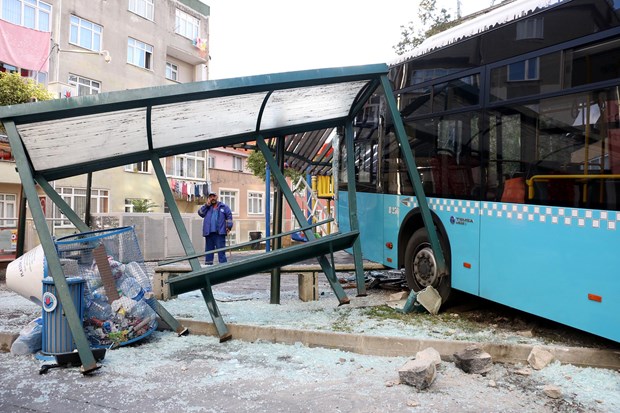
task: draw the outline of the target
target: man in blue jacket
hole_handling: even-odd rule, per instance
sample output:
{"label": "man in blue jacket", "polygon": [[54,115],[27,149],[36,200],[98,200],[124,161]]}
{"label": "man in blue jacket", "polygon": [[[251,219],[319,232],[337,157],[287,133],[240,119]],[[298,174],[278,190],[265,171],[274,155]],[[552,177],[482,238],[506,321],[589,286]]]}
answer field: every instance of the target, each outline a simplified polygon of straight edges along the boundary
{"label": "man in blue jacket", "polygon": [[[207,203],[198,210],[198,215],[204,218],[203,223],[203,235],[205,238],[205,251],[223,248],[225,247],[225,237],[229,233],[233,226],[233,221],[231,209],[224,203],[218,202],[216,193],[209,192]],[[205,264],[212,265],[214,260],[214,253],[205,254]],[[225,263],[227,260],[225,251],[218,252],[218,263]]]}

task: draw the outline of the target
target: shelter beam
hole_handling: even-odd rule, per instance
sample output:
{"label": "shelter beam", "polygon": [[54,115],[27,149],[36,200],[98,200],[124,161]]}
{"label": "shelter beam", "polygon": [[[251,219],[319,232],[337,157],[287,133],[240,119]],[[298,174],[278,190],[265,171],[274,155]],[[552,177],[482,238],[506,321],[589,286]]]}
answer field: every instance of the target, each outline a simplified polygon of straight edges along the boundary
{"label": "shelter beam", "polygon": [[[173,221],[186,255],[195,255],[195,250],[188,233],[183,223],[179,210],[167,181],[164,171],[157,153],[153,153],[151,157],[151,161]],[[227,328],[220,313],[214,298],[209,280],[207,279],[204,287],[201,291],[221,341],[226,341],[232,337]],[[165,310],[163,306],[157,306],[153,309],[158,309],[163,310],[161,315],[158,313],[167,324],[180,335],[184,333],[184,329],[178,321]],[[193,271],[199,271],[201,268],[198,258],[192,258],[188,260]]]}
{"label": "shelter beam", "polygon": [[414,193],[417,198],[422,217],[437,264],[438,268],[438,274],[443,275],[449,274],[445,259],[445,256],[439,241],[438,229],[435,227],[423,188],[420,176],[407,137],[400,113],[399,113],[395,97],[392,92],[392,88],[386,75],[381,75],[380,77],[387,105],[394,123],[396,137],[401,149],[402,156],[405,161],[408,173],[414,188]]}
{"label": "shelter beam", "polygon": [[3,120],[15,160],[26,198],[29,204],[32,216],[37,229],[42,247],[44,251],[48,267],[55,284],[56,291],[70,328],[82,364],[81,373],[89,373],[101,367],[96,362],[83,328],[82,321],[78,314],[70,293],[55,245],[45,219],[36,188],[32,170],[23,145],[15,124],[11,121]]}
{"label": "shelter beam", "polygon": [[[301,209],[297,204],[293,194],[286,182],[285,178],[278,168],[277,164],[265,142],[263,137],[259,135],[256,140],[256,142],[271,170],[271,172],[278,183],[282,192],[295,216],[300,225],[306,224],[306,219]],[[333,290],[341,305],[350,303],[350,301],[337,279],[334,269],[325,256],[319,256],[317,259]],[[304,230],[309,243],[316,238],[312,230],[308,229]]]}

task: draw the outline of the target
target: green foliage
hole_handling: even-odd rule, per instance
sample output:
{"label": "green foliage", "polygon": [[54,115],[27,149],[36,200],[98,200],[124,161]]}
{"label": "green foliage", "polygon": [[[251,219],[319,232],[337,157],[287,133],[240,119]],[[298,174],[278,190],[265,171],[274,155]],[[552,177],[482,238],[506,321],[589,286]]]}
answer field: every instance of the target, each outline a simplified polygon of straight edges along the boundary
{"label": "green foliage", "polygon": [[[35,83],[33,79],[20,77],[19,73],[12,73],[0,72],[0,106],[11,105],[31,102],[33,99],[42,100],[49,100],[53,98],[53,95],[45,89],[43,85]],[[0,123],[0,133],[5,133],[4,126]]]}
{"label": "green foliage", "polygon": [[[249,156],[247,160],[247,166],[250,171],[256,176],[265,181],[266,177],[266,161],[261,151],[255,150]],[[297,182],[298,179],[303,176],[303,172],[296,171],[290,168],[284,168],[284,176],[291,178],[292,182]],[[271,180],[274,184],[276,182],[271,174]]]}
{"label": "green foliage", "polygon": [[412,50],[423,42],[427,38],[431,36],[444,31],[457,24],[459,20],[451,20],[451,16],[444,7],[437,11],[436,0],[420,0],[418,16],[420,23],[416,23],[411,21],[405,26],[401,26],[401,41],[393,47],[398,56],[404,54]]}
{"label": "green foliage", "polygon": [[44,86],[40,84],[36,84],[33,79],[21,77],[18,73],[12,73],[0,72],[0,106],[18,104],[31,102],[32,99],[41,100],[49,100],[53,98],[52,94],[46,90]]}
{"label": "green foliage", "polygon": [[160,206],[147,199],[133,199],[131,202],[133,206],[133,212],[138,213],[147,213],[151,212],[151,209]]}

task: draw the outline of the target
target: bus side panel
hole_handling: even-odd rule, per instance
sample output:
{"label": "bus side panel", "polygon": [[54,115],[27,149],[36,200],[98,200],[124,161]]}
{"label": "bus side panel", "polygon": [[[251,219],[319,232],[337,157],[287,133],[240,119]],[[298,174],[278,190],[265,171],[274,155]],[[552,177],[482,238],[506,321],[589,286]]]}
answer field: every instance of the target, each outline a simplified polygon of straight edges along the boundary
{"label": "bus side panel", "polygon": [[482,217],[480,296],[528,312],[620,342],[620,291],[617,287],[619,278],[620,256],[618,249],[620,242],[620,213],[580,209],[507,204],[489,202],[483,204]]}
{"label": "bus side panel", "polygon": [[453,288],[473,294],[479,295],[479,253],[480,231],[479,209],[480,203],[476,201],[467,201],[436,198],[438,199],[429,199],[429,206],[435,214],[439,216],[447,233],[451,252],[451,282]]}
{"label": "bus side panel", "polygon": [[[390,265],[390,263],[384,263],[383,250],[384,250],[383,241],[384,212],[382,195],[359,192],[356,197],[357,203],[358,220],[360,231],[360,237],[363,254],[363,258],[375,262]],[[338,206],[338,222],[341,233],[350,230],[348,194],[346,191],[339,191]]]}

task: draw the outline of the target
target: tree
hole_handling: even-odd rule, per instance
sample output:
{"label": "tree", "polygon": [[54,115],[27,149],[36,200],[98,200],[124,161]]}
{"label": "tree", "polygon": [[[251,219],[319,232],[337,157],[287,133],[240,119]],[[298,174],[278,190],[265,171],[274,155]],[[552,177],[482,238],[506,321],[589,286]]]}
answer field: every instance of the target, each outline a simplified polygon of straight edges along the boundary
{"label": "tree", "polygon": [[49,100],[53,98],[53,95],[41,84],[35,83],[33,79],[21,77],[19,73],[12,73],[0,72],[0,106],[18,104],[31,102],[33,99],[40,100]]}
{"label": "tree", "polygon": [[[53,98],[53,95],[45,89],[43,85],[35,83],[33,79],[21,77],[19,73],[12,73],[0,72],[0,106],[28,103],[34,100],[49,100]],[[4,132],[4,127],[0,122],[0,132]]]}
{"label": "tree", "polygon": [[455,26],[460,20],[458,19],[452,20],[451,16],[445,8],[437,10],[436,0],[420,0],[418,16],[420,23],[411,21],[405,26],[401,26],[401,41],[393,47],[398,56],[404,54],[412,50],[423,42],[427,38],[433,35],[444,31],[451,27]]}
{"label": "tree", "polygon": [[[266,176],[266,161],[262,153],[258,150],[254,150],[250,155],[247,160],[247,166],[250,171],[256,176],[260,178],[265,182]],[[298,179],[303,176],[303,173],[289,168],[284,168],[284,176],[291,178],[292,182],[297,182]],[[272,174],[271,180],[274,184],[275,181]]]}
{"label": "tree", "polygon": [[147,213],[151,212],[151,209],[160,206],[147,199],[134,199],[131,201],[133,208],[133,212],[138,213]]}

